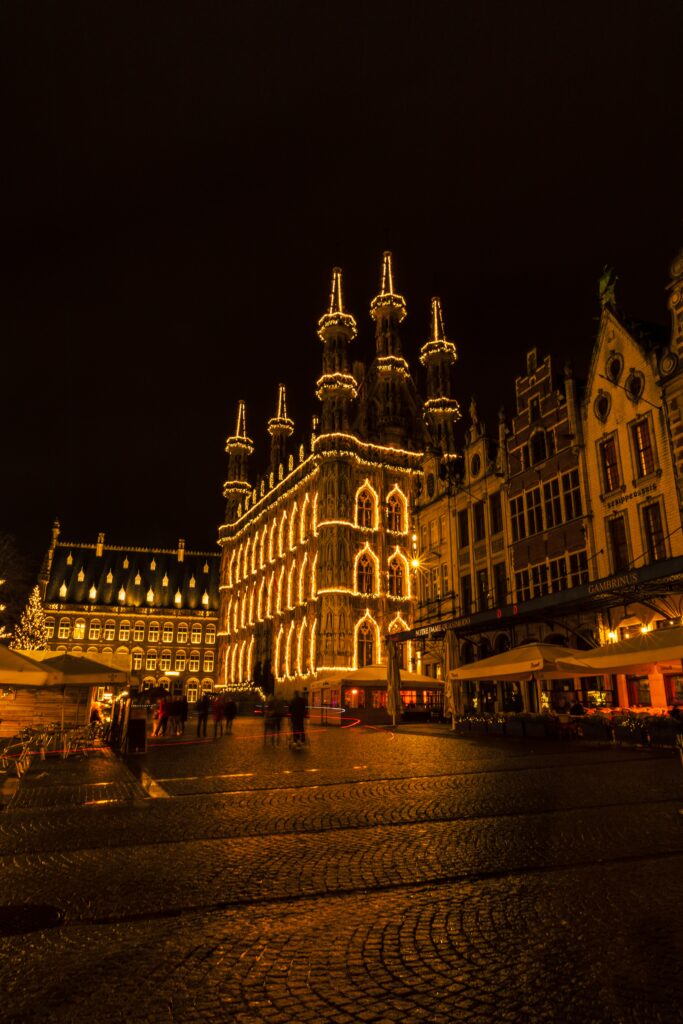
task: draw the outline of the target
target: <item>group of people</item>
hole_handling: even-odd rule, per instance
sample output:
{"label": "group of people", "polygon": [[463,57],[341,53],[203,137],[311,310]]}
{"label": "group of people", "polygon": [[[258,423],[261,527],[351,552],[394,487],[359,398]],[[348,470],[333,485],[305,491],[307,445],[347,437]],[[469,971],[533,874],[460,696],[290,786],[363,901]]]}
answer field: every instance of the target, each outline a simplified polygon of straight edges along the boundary
{"label": "group of people", "polygon": [[232,732],[232,725],[237,712],[237,705],[233,699],[220,694],[212,696],[205,692],[197,702],[197,737],[206,737],[208,721],[210,714],[213,722],[213,739]]}
{"label": "group of people", "polygon": [[282,700],[273,695],[269,697],[264,708],[264,743],[279,744],[282,722],[286,715],[289,715],[291,726],[291,745],[295,748],[301,748],[306,744],[305,725],[305,720],[308,714],[308,708],[306,700],[297,689],[292,700],[288,705]]}
{"label": "group of people", "polygon": [[152,737],[166,736],[168,730],[171,735],[176,736],[183,735],[188,716],[188,701],[184,695],[173,697],[167,692],[158,698],[156,710],[154,714],[154,725]]}

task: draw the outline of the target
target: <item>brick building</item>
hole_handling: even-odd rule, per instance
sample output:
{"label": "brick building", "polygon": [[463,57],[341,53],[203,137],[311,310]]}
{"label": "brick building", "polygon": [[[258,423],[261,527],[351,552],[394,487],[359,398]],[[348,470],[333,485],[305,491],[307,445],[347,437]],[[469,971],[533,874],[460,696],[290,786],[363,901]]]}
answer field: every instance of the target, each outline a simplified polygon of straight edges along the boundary
{"label": "brick building", "polygon": [[175,550],[107,545],[102,532],[95,543],[76,543],[60,540],[60,525],[56,522],[40,579],[51,648],[62,651],[130,654],[132,671],[143,688],[165,685],[170,690],[183,690],[192,701],[200,692],[214,690],[216,679],[216,641],[218,601],[219,553],[187,551],[182,539]]}

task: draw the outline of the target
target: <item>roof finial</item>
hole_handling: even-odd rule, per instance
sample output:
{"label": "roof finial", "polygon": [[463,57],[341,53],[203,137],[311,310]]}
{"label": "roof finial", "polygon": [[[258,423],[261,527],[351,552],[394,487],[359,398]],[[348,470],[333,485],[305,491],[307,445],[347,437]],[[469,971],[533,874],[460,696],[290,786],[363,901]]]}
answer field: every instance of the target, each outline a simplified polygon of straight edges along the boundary
{"label": "roof finial", "polygon": [[439,297],[433,297],[431,301],[432,302],[431,321],[431,341],[446,341],[441,304]]}
{"label": "roof finial", "polygon": [[394,294],[393,282],[392,255],[390,251],[383,252],[383,259],[380,294],[385,295],[390,294]]}
{"label": "roof finial", "polygon": [[235,436],[238,438],[246,438],[246,422],[245,403],[243,399],[238,402],[237,420]]}
{"label": "roof finial", "polygon": [[392,256],[391,251],[384,251],[383,256],[380,291],[370,304],[371,315],[377,320],[386,316],[385,310],[392,308],[399,324],[406,317],[406,303],[403,297],[394,291]]}
{"label": "roof finial", "polygon": [[286,389],[284,384],[279,384],[277,415],[277,419],[287,419],[286,404]]}
{"label": "roof finial", "polygon": [[342,282],[342,270],[338,267],[334,267],[332,273],[332,282],[328,314],[343,313]]}
{"label": "roof finial", "polygon": [[440,297],[433,297],[431,301],[431,323],[429,339],[421,348],[420,362],[425,366],[431,358],[441,358],[445,356],[448,362],[454,362],[457,358],[456,348],[453,342],[448,340],[445,331]]}
{"label": "roof finial", "polygon": [[347,332],[349,342],[358,334],[354,317],[344,311],[342,291],[342,270],[338,267],[334,267],[332,273],[332,282],[328,310],[320,319],[318,323],[318,337],[325,343],[327,329],[336,329],[342,326]]}

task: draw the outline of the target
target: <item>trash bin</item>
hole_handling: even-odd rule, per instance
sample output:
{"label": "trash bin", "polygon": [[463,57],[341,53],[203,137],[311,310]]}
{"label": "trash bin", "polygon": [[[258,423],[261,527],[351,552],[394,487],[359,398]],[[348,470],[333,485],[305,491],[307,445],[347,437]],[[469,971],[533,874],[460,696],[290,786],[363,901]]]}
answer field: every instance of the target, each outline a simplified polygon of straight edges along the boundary
{"label": "trash bin", "polygon": [[126,753],[131,754],[142,754],[146,753],[147,740],[147,715],[145,707],[131,707],[127,730],[126,743]]}

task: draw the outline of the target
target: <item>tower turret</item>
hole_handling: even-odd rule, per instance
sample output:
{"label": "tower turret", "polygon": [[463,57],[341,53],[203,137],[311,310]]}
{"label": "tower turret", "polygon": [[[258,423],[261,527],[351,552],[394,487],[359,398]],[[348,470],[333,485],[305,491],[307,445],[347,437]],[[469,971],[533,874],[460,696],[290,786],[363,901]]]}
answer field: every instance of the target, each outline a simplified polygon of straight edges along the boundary
{"label": "tower turret", "polygon": [[245,401],[240,401],[238,405],[237,418],[235,434],[227,438],[225,450],[228,454],[228,476],[223,488],[223,494],[226,499],[226,522],[232,522],[237,518],[239,506],[252,489],[248,479],[248,457],[252,454],[254,447],[252,440],[247,436],[246,429]]}
{"label": "tower turret", "polygon": [[278,399],[276,416],[269,420],[267,428],[271,437],[270,460],[270,470],[276,480],[277,478],[278,465],[286,465],[287,441],[294,431],[294,422],[287,416],[286,403],[286,390],[284,384],[279,384]]}
{"label": "tower turret", "polygon": [[357,398],[358,390],[357,381],[350,371],[348,352],[348,345],[357,335],[356,323],[353,317],[344,311],[342,292],[342,271],[338,268],[333,268],[332,284],[328,311],[319,320],[317,333],[323,344],[323,372],[317,383],[316,395],[322,404],[321,433],[347,432],[349,428],[350,405]]}
{"label": "tower turret", "polygon": [[452,396],[451,368],[457,358],[456,348],[453,342],[447,340],[444,327],[440,298],[434,297],[432,301],[430,337],[421,350],[420,360],[427,370],[427,400],[424,407],[434,443],[445,455],[455,455],[454,425],[461,417],[459,404]]}
{"label": "tower turret", "polygon": [[375,322],[376,353],[378,357],[401,357],[401,346],[398,328],[407,315],[405,299],[399,294],[394,291],[392,256],[391,252],[385,251],[383,255],[380,290],[379,294],[371,301],[370,312]]}

